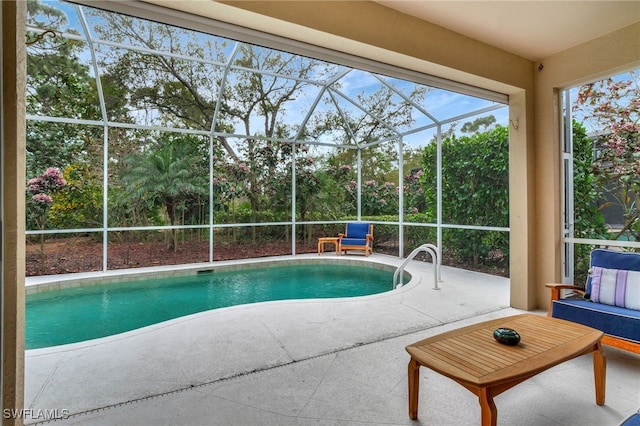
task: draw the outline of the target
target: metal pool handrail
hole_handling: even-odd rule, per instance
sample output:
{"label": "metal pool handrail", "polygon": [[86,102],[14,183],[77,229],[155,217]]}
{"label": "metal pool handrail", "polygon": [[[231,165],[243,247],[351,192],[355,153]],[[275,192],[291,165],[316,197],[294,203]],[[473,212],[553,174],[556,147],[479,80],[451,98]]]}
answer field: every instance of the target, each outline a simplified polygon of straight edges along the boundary
{"label": "metal pool handrail", "polygon": [[400,288],[404,283],[398,283],[398,279],[408,263],[415,258],[417,254],[423,251],[430,255],[434,266],[434,290],[439,290],[438,282],[441,282],[441,270],[440,272],[441,261],[438,255],[438,248],[434,244],[426,243],[413,250],[405,260],[397,269],[394,274],[393,281],[393,289]]}

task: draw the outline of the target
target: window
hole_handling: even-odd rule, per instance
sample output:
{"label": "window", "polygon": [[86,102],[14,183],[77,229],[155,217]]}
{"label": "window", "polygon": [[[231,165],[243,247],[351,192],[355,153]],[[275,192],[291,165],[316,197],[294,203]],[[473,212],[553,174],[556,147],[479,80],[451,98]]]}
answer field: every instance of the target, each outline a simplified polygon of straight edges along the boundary
{"label": "window", "polygon": [[569,282],[584,282],[587,274],[590,250],[598,246],[608,246],[628,250],[638,250],[640,246],[640,219],[638,207],[640,192],[640,170],[638,166],[638,153],[640,149],[639,133],[640,78],[639,69],[566,90],[563,97],[564,123],[563,153],[564,181],[564,201],[565,280]]}

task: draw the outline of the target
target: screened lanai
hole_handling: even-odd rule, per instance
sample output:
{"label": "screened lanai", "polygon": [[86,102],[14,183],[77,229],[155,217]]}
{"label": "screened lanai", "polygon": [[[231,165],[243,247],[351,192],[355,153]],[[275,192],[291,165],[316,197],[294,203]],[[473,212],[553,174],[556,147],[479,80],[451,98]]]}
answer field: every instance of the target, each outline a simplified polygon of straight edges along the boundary
{"label": "screened lanai", "polygon": [[199,20],[180,27],[66,2],[30,2],[28,14],[27,143],[27,275],[57,274],[313,252],[319,237],[337,235],[349,221],[363,220],[375,224],[374,251],[402,257],[423,243],[437,244],[446,262],[484,270],[494,268],[508,274],[509,229],[508,178],[508,109],[505,95],[216,22]]}

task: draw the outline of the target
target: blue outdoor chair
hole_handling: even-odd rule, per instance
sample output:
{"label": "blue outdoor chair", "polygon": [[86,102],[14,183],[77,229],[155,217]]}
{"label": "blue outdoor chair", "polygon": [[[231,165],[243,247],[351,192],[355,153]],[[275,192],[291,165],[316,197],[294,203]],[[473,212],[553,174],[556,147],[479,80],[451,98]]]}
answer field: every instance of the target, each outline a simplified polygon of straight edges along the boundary
{"label": "blue outdoor chair", "polygon": [[373,225],[367,222],[356,222],[354,223],[347,223],[346,228],[346,232],[343,234],[339,234],[338,251],[340,254],[341,252],[345,253],[349,250],[355,250],[364,251],[366,256],[368,256],[372,253],[373,241]]}

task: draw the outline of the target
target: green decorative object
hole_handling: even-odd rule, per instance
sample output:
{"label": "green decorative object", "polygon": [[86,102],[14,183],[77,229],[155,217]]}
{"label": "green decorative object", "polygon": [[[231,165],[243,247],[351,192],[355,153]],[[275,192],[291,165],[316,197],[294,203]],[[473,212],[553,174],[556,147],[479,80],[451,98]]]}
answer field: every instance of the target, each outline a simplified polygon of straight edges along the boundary
{"label": "green decorative object", "polygon": [[506,345],[513,346],[517,345],[520,341],[521,337],[518,332],[512,329],[508,328],[497,328],[493,333],[494,338],[500,343]]}

